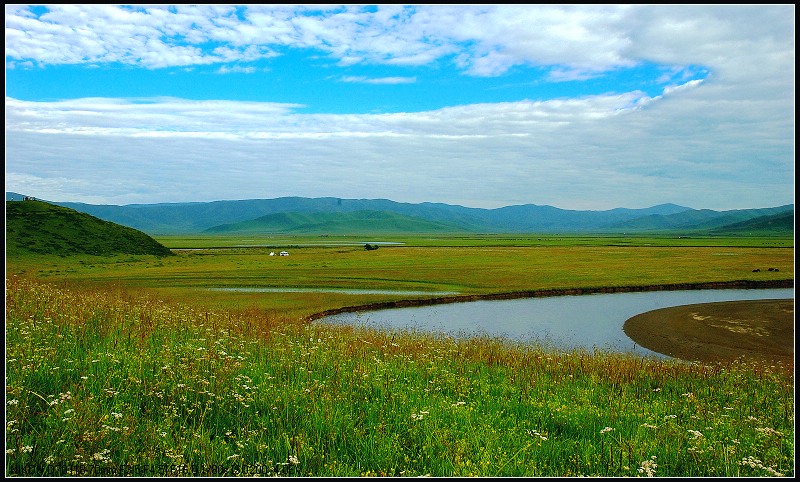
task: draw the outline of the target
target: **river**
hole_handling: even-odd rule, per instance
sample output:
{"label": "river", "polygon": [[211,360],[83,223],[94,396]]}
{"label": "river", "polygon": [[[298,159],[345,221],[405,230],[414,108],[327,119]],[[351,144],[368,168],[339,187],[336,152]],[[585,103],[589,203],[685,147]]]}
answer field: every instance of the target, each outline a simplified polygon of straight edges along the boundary
{"label": "river", "polygon": [[445,334],[456,337],[485,336],[506,338],[527,343],[537,343],[548,347],[566,350],[575,349],[597,349],[622,352],[630,352],[662,359],[670,357],[645,349],[633,342],[623,331],[625,321],[635,315],[656,309],[690,304],[725,301],[769,299],[794,299],[794,288],[773,289],[712,289],[677,291],[656,291],[511,299],[507,300],[485,300],[446,304],[397,308],[351,313],[343,313],[320,318],[317,322],[375,327],[390,330],[413,330]]}

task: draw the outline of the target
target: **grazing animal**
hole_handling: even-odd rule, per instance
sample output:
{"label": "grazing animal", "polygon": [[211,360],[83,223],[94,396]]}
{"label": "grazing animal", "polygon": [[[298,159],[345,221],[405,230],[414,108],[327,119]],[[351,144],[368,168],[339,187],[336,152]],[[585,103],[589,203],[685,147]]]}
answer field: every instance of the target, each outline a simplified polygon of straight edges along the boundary
{"label": "grazing animal", "polygon": [[751,271],[753,272],[760,272],[760,270],[761,269],[757,268],[753,270]]}

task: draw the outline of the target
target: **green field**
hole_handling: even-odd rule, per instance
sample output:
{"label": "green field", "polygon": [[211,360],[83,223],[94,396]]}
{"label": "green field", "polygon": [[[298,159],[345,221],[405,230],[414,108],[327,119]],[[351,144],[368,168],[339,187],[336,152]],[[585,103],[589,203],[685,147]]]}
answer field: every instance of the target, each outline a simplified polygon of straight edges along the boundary
{"label": "green field", "polygon": [[[78,256],[65,258],[31,256],[8,260],[7,272],[32,273],[44,279],[86,283],[95,286],[119,282],[127,287],[147,289],[169,299],[202,306],[248,309],[252,307],[302,318],[327,309],[408,298],[400,295],[350,295],[334,293],[223,293],[207,290],[220,287],[359,289],[446,292],[474,295],[547,289],[762,280],[793,280],[793,238],[768,238],[752,239],[726,238],[584,237],[502,236],[454,237],[405,237],[377,241],[401,243],[366,252],[362,244],[376,239],[323,237],[275,238],[229,237],[157,238],[169,248],[192,248],[172,257],[123,255],[112,257]],[[285,248],[291,254],[286,257],[268,255]],[[778,272],[766,271],[769,267],[779,268]]]}
{"label": "green field", "polygon": [[[488,235],[470,236],[366,238],[342,237],[157,237],[166,247],[189,249],[174,256],[118,255],[113,256],[16,254],[6,259],[6,475],[23,475],[116,474],[135,469],[145,475],[458,476],[794,476],[794,375],[787,367],[754,365],[743,361],[715,365],[653,360],[602,352],[562,352],[485,338],[462,340],[409,332],[388,333],[308,323],[309,316],[324,310],[408,298],[400,295],[354,295],[330,292],[244,293],[209,291],[216,287],[271,287],[451,291],[470,296],[558,288],[611,287],[715,282],[793,280],[794,254],[792,237],[673,237]],[[365,251],[362,242],[400,242]],[[268,256],[286,249],[290,256]]]}

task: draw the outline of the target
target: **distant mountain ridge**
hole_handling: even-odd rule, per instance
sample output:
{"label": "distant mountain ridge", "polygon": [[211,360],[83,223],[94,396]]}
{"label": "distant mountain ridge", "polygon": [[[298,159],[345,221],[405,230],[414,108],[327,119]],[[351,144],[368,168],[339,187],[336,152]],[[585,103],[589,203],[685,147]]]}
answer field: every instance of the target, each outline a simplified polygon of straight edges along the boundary
{"label": "distant mountain ridge", "polygon": [[[382,232],[560,233],[591,233],[642,232],[664,230],[708,230],[765,216],[794,212],[794,204],[770,208],[722,211],[698,210],[674,204],[664,204],[642,209],[619,208],[601,211],[567,210],[545,205],[524,204],[491,209],[474,208],[438,203],[402,203],[385,199],[363,199],[282,197],[278,198],[204,202],[115,205],[97,205],[69,202],[53,203],[143,231],[149,234],[194,234],[206,232],[292,233],[325,234],[354,232],[347,227],[368,228]],[[7,198],[21,195],[7,192]],[[285,214],[282,218],[269,215]]]}
{"label": "distant mountain ridge", "polygon": [[252,220],[212,227],[203,232],[208,233],[232,233],[243,234],[250,233],[301,234],[364,234],[419,233],[440,233],[459,232],[464,230],[452,225],[385,211],[372,211],[364,210],[344,213],[332,212],[299,213],[295,212],[269,214]]}

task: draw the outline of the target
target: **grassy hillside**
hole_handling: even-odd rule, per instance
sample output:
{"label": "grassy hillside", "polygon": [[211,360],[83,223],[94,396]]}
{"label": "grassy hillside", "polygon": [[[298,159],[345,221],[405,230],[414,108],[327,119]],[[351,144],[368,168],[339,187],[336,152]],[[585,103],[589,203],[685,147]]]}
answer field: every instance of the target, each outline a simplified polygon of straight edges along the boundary
{"label": "grassy hillside", "polygon": [[79,254],[102,255],[125,254],[168,256],[173,254],[170,250],[142,232],[63,207],[39,201],[7,201],[6,206],[6,255],[11,256],[29,253],[42,254],[70,255]]}
{"label": "grassy hillside", "polygon": [[[721,231],[733,232],[737,230],[736,225],[754,220],[773,216],[778,217],[787,215],[793,218],[793,204],[771,208],[750,209],[723,211],[715,211],[706,209],[681,212],[667,215],[654,214],[609,226],[615,230],[648,231],[681,230],[686,231]],[[791,232],[793,223],[788,223],[788,230],[779,231],[783,234]],[[751,226],[756,232],[766,227],[756,228],[756,223]],[[786,223],[781,227],[787,227]],[[733,226],[730,230],[727,226]],[[771,227],[768,231],[774,231]]]}
{"label": "grassy hillside", "polygon": [[421,233],[464,232],[462,228],[452,224],[432,221],[385,211],[371,211],[366,210],[351,212],[320,212],[310,213],[294,212],[270,214],[251,220],[207,228],[206,233],[273,233],[312,234]]}
{"label": "grassy hillside", "polygon": [[781,213],[773,215],[763,216],[745,221],[727,225],[711,231],[712,233],[719,234],[751,234],[756,235],[779,234],[785,234],[792,233],[794,229],[794,211],[786,213]]}

